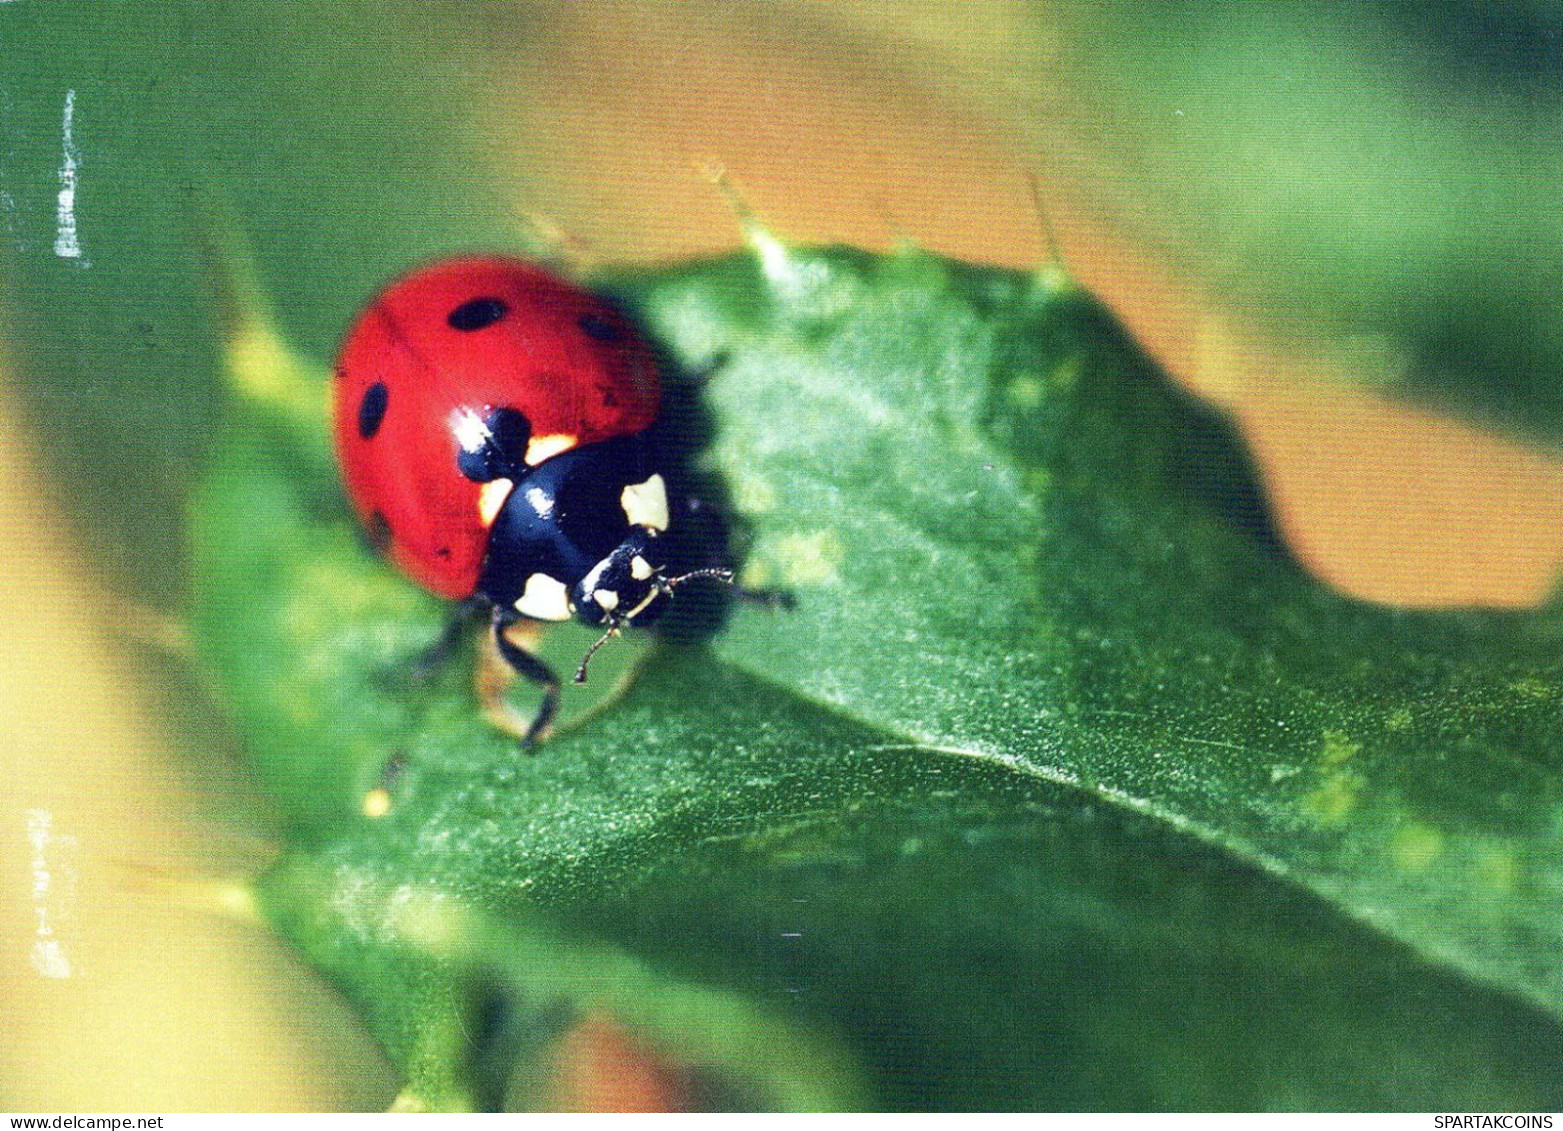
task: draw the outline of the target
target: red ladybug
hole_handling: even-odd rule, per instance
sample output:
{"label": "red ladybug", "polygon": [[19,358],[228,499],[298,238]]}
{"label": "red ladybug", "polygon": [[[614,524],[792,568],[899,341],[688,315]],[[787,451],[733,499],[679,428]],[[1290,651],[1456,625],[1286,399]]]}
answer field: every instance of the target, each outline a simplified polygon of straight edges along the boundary
{"label": "red ladybug", "polygon": [[582,682],[591,652],[684,581],[696,577],[732,577],[728,570],[708,569],[668,578],[667,534],[674,515],[666,479],[645,436],[657,418],[661,389],[653,353],[632,324],[605,301],[533,264],[496,256],[449,260],[415,271],[389,286],[363,311],[344,343],[334,382],[335,444],[352,504],[373,540],[410,576],[438,595],[491,606],[493,638],[509,667],[544,687],[543,703],[529,723],[508,727],[499,685],[484,696],[491,715],[531,746],[543,738],[557,708],[559,680],[550,668],[506,631],[520,623],[575,619],[607,629],[575,674]]}

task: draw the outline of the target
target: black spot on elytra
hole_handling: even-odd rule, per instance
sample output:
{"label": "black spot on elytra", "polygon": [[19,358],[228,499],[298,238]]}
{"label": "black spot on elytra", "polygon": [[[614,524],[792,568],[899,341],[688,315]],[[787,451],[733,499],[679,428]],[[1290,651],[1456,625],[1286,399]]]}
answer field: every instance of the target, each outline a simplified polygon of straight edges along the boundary
{"label": "black spot on elytra", "polygon": [[388,388],[383,382],[376,382],[365,392],[358,409],[358,430],[362,438],[366,440],[372,439],[381,427],[388,405]]}
{"label": "black spot on elytra", "polygon": [[376,552],[384,555],[389,551],[393,538],[392,528],[383,513],[376,511],[371,514],[367,523],[367,535],[371,545]]}
{"label": "black spot on elytra", "polygon": [[448,316],[448,324],[457,331],[470,332],[480,330],[498,321],[508,313],[509,307],[503,300],[493,297],[480,297],[468,301],[455,308]]}
{"label": "black spot on elytra", "polygon": [[493,411],[486,419],[494,443],[505,458],[513,463],[523,460],[532,432],[530,423],[524,414],[513,408],[505,407]]}
{"label": "black spot on elytra", "polygon": [[482,419],[486,438],[476,451],[460,450],[457,454],[457,466],[462,475],[476,482],[488,482],[501,477],[516,477],[524,472],[526,451],[531,437],[531,425],[525,415],[515,409],[506,407],[494,410]]}
{"label": "black spot on elytra", "polygon": [[436,554],[440,559],[449,559],[452,553],[451,548],[447,546],[442,546],[437,549]]}
{"label": "black spot on elytra", "polygon": [[596,313],[586,313],[579,318],[577,324],[581,331],[594,340],[603,343],[616,343],[622,338],[621,330],[610,320]]}

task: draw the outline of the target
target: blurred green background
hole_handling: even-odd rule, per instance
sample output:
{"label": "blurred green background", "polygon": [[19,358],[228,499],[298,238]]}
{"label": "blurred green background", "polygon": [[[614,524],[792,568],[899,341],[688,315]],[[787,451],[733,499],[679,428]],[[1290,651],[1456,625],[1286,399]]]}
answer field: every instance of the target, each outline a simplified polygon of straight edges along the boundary
{"label": "blurred green background", "polygon": [[[376,286],[408,265],[457,248],[524,250],[555,229],[583,262],[653,261],[735,246],[737,225],[696,167],[718,161],[786,236],[888,247],[903,237],[975,261],[1031,266],[1045,259],[1051,227],[1066,260],[1178,378],[1229,406],[1248,430],[1292,543],[1322,576],[1362,596],[1423,605],[1532,603],[1548,594],[1563,546],[1563,470],[1543,453],[1563,428],[1557,288],[1559,6],[1475,4],[766,3],[162,3],[15,0],[0,7],[0,249],[0,361],[5,371],[0,496],[8,536],[3,741],[3,872],[11,891],[28,891],[38,869],[25,814],[54,814],[51,876],[77,876],[73,900],[53,906],[82,965],[79,978],[42,980],[28,959],[37,936],[34,902],[0,907],[7,957],[0,989],[7,1016],[26,1018],[0,1048],[0,1104],[46,1108],[251,1106],[384,1105],[390,1078],[339,1003],[256,932],[212,915],[213,877],[255,871],[269,854],[264,810],[232,767],[233,740],[179,659],[185,504],[221,412],[215,318],[200,246],[216,225],[241,227],[290,340],[309,356],[329,358],[347,321]],[[58,255],[63,189],[73,178],[77,257]]]}

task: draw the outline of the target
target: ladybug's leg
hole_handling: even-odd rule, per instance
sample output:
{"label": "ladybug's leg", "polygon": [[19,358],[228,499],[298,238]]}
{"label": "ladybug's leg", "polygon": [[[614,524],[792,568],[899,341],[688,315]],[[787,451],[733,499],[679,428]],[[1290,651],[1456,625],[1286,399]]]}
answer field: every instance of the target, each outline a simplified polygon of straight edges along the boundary
{"label": "ladybug's leg", "polygon": [[702,361],[685,375],[685,379],[690,386],[702,387],[708,384],[730,364],[731,356],[729,352],[723,350],[715,353]]}
{"label": "ladybug's leg", "polygon": [[751,588],[734,585],[733,590],[736,598],[747,603],[767,608],[789,610],[796,607],[796,596],[792,590],[782,587],[770,586]]}
{"label": "ladybug's leg", "polygon": [[446,664],[465,635],[468,628],[484,607],[487,602],[474,596],[463,601],[457,606],[438,637],[416,654],[412,662],[412,674],[415,679],[429,679]]}
{"label": "ladybug's leg", "polygon": [[[498,658],[504,662],[502,668],[492,662],[479,664],[477,676],[477,690],[487,718],[497,728],[516,737],[526,752],[531,753],[545,738],[558,709],[561,682],[551,668],[527,647],[537,643],[540,626],[496,605],[492,620],[492,638]],[[507,702],[506,695],[516,673],[541,686],[544,696],[535,714],[528,721]],[[528,636],[524,644],[513,639],[518,633]]]}

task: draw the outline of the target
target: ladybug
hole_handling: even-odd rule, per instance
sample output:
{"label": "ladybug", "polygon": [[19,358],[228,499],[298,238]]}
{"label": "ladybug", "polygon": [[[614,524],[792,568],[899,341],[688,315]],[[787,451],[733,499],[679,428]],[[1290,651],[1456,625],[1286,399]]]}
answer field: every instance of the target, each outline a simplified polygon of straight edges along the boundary
{"label": "ladybug", "polygon": [[[335,445],[349,497],[372,541],[406,574],[437,595],[489,610],[492,638],[509,672],[504,680],[479,680],[487,714],[531,749],[546,736],[557,709],[561,681],[533,650],[542,622],[576,620],[606,629],[576,669],[579,683],[595,650],[631,622],[649,620],[662,598],[697,576],[732,581],[730,569],[701,569],[670,578],[669,528],[680,511],[647,433],[657,420],[662,393],[653,352],[629,320],[607,302],[534,264],[505,257],[465,257],[417,269],[384,289],[357,318],[342,347],[333,387]],[[529,722],[513,717],[502,703],[511,671],[542,686],[542,703]],[[458,617],[446,639],[450,642],[463,621]]]}

